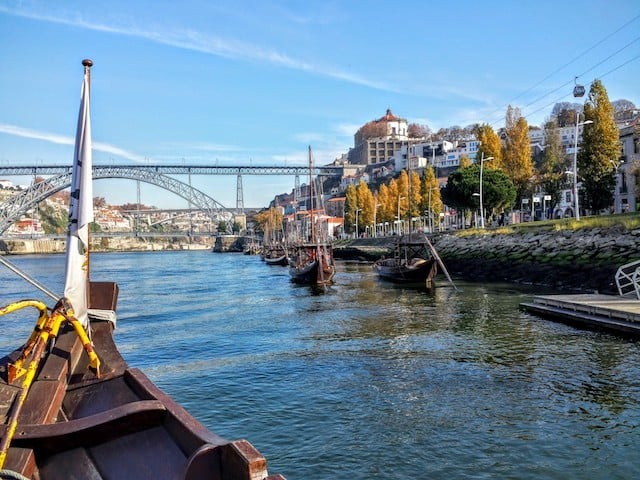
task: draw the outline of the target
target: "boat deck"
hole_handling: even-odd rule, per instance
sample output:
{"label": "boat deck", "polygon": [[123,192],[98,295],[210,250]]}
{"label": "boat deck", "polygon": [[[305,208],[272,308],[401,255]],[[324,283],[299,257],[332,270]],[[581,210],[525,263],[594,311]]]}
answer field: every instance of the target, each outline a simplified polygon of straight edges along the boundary
{"label": "boat deck", "polygon": [[532,313],[584,327],[604,329],[621,333],[640,336],[640,300],[634,298],[599,294],[571,294],[566,295],[547,295],[534,297],[532,302],[519,304],[521,308]]}

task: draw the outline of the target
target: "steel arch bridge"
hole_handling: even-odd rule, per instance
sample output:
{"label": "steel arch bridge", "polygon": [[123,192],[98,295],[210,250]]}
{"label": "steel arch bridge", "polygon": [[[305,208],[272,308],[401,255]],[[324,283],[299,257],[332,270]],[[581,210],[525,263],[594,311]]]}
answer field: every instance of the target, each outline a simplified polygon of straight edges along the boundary
{"label": "steel arch bridge", "polygon": [[[125,178],[140,181],[161,187],[178,195],[197,207],[211,217],[225,213],[230,217],[234,214],[213,198],[185,183],[163,174],[150,170],[124,167],[94,166],[92,172],[93,179],[117,178]],[[57,192],[71,186],[71,172],[69,167],[65,172],[33,185],[28,189],[12,197],[0,206],[0,234],[5,232],[16,220],[43,200]]]}

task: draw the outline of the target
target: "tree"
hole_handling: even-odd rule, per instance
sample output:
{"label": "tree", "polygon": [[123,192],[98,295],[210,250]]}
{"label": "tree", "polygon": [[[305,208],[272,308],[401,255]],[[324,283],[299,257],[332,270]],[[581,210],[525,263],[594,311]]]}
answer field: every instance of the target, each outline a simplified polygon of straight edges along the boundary
{"label": "tree", "polygon": [[431,218],[438,218],[439,214],[443,211],[443,206],[440,189],[433,167],[427,167],[425,171],[421,184],[421,199],[420,208],[422,212],[428,212],[427,215]]}
{"label": "tree", "polygon": [[363,180],[361,180],[356,190],[357,202],[359,210],[358,215],[358,228],[360,232],[364,231],[366,226],[373,224],[375,201],[373,194],[369,188],[368,184]]}
{"label": "tree", "polygon": [[471,159],[466,155],[462,155],[459,160],[459,168],[464,168],[470,166],[472,163]]}
{"label": "tree", "polygon": [[[502,144],[500,138],[490,125],[486,124],[477,126],[474,133],[477,139],[480,143],[476,158],[481,159],[483,153],[485,158],[493,157],[490,165],[495,168],[500,168],[502,165]],[[484,164],[488,167],[488,162]]]}
{"label": "tree", "polygon": [[565,172],[567,168],[565,155],[560,136],[560,131],[556,117],[552,117],[546,121],[544,126],[545,134],[545,145],[541,164],[539,170],[540,185],[545,193],[551,196],[551,205],[555,205],[559,203],[562,189],[566,182],[566,176]]}
{"label": "tree", "polygon": [[531,157],[531,153],[530,142],[528,134],[528,125],[518,108],[514,108],[509,105],[507,109],[505,131],[505,142],[503,150],[502,169],[512,181],[516,187],[519,199],[524,197],[527,192],[530,181],[533,174],[533,163]]}
{"label": "tree", "polygon": [[227,232],[228,224],[226,221],[222,220],[218,222],[217,228],[217,232],[220,233],[225,233]]}
{"label": "tree", "polygon": [[[479,206],[479,200],[477,196],[479,192],[479,181],[480,165],[475,164],[454,171],[449,177],[446,185],[442,192],[444,201],[447,205],[464,210],[476,210]],[[490,213],[512,207],[516,198],[516,189],[513,183],[505,173],[496,169],[487,169],[483,174],[483,206]]]}
{"label": "tree", "polygon": [[420,205],[422,196],[421,189],[421,180],[419,175],[415,171],[411,171],[409,178],[410,189],[409,190],[410,194],[409,195],[410,199],[409,204],[409,216],[412,218],[421,216],[422,212]]}
{"label": "tree", "polygon": [[636,108],[635,104],[632,102],[628,100],[624,99],[621,99],[611,102],[614,109],[616,113],[622,112],[625,111],[635,110]]}
{"label": "tree", "polygon": [[93,200],[93,207],[97,209],[99,208],[103,208],[107,206],[107,203],[104,197],[94,197]]}
{"label": "tree", "polygon": [[379,209],[378,207],[377,222],[388,222],[393,221],[393,208],[391,198],[391,194],[389,188],[386,184],[382,184],[379,188],[377,198],[378,202],[380,205]]}
{"label": "tree", "polygon": [[596,80],[592,83],[589,93],[588,100],[585,104],[584,109],[585,122],[591,120],[592,124],[583,125],[582,144],[577,156],[578,176],[582,179],[581,192],[584,196],[582,203],[584,207],[596,212],[610,206],[613,199],[613,190],[615,186],[615,176],[620,157],[619,131],[615,121],[615,110],[609,101],[607,91],[600,80]]}
{"label": "tree", "polygon": [[[265,239],[269,242],[275,240],[276,234],[275,232],[282,231],[283,213],[279,208],[271,207],[255,215],[255,219],[254,220],[258,227],[257,230],[262,231],[265,236],[272,237]],[[219,231],[220,227],[218,227]],[[233,227],[235,231],[235,227]],[[226,223],[225,228],[226,230]]]}
{"label": "tree", "polygon": [[349,184],[345,192],[345,213],[344,217],[345,233],[351,233],[355,230],[354,226],[356,219],[356,209],[360,207],[358,207],[357,191],[355,184]]}
{"label": "tree", "polygon": [[408,212],[409,206],[409,178],[406,170],[402,169],[397,180],[399,198],[398,199],[398,203],[396,203],[396,210],[397,208],[396,216],[399,212],[400,217],[399,220],[406,217]]}
{"label": "tree", "polygon": [[407,128],[407,134],[409,138],[423,138],[431,136],[432,134],[431,128],[425,125],[421,125],[414,123],[410,123]]}

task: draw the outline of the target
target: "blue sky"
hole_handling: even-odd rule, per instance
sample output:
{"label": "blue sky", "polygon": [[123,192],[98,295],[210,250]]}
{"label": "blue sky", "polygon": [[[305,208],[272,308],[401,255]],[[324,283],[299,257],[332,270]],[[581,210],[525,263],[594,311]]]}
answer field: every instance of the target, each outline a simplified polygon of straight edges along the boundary
{"label": "blue sky", "polygon": [[[602,79],[611,100],[625,98],[640,106],[640,4],[639,0],[525,1],[313,1],[246,1],[222,2],[207,0],[165,1],[0,1],[0,164],[71,164],[82,74],[81,59],[92,58],[92,123],[95,163],[306,165],[306,147],[311,144],[317,164],[327,164],[353,146],[353,135],[361,125],[384,114],[387,108],[410,121],[434,128],[485,122],[500,128],[508,104],[519,107],[531,124],[540,125],[557,101],[571,101],[574,76],[587,87],[595,77]],[[244,206],[265,206],[276,194],[293,189],[293,177],[244,177]],[[227,206],[236,206],[236,177],[192,176],[193,185]],[[124,180],[100,180],[93,191],[111,203],[136,202],[135,182]],[[142,202],[160,207],[187,207],[185,200],[143,183]]]}

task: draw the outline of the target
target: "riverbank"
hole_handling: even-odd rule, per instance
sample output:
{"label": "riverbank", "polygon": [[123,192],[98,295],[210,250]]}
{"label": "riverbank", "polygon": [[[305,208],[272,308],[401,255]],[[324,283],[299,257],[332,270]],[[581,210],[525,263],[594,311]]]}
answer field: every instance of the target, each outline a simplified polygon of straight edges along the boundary
{"label": "riverbank", "polygon": [[[204,250],[212,248],[214,240],[206,237],[196,238],[190,240],[185,237],[171,237],[150,239],[141,237],[113,237],[92,240],[90,248],[94,252],[119,252],[193,250]],[[38,254],[65,253],[66,240],[38,239],[16,239],[14,240],[0,240],[0,254],[9,255]]]}
{"label": "riverbank", "polygon": [[[621,265],[640,259],[640,227],[627,228],[617,223],[607,226],[567,228],[554,224],[519,228],[506,228],[498,230],[469,230],[452,233],[435,234],[432,238],[432,242],[451,274],[473,281],[505,281],[545,286],[556,290],[582,292],[617,293],[614,276]],[[241,251],[241,237],[225,236],[198,239],[188,243],[187,238],[166,238],[150,240],[139,238],[113,238],[96,240],[91,247],[93,251],[107,252],[120,251],[161,251],[186,250]],[[388,254],[396,237],[345,239],[334,244],[335,259],[372,262]],[[65,240],[27,240],[0,241],[0,253],[13,255],[30,254],[64,253]]]}
{"label": "riverbank", "polygon": [[[432,242],[450,273],[463,278],[478,281],[507,281],[544,286],[565,291],[597,292],[617,294],[614,275],[621,265],[640,259],[640,228],[626,229],[617,224],[609,227],[566,229],[547,227],[521,229],[475,230],[433,235]],[[358,239],[338,244],[334,249],[336,258],[373,261],[386,253],[393,243],[394,236],[380,239]]]}

